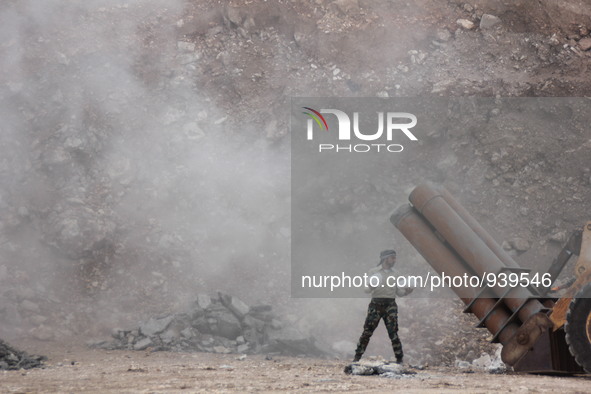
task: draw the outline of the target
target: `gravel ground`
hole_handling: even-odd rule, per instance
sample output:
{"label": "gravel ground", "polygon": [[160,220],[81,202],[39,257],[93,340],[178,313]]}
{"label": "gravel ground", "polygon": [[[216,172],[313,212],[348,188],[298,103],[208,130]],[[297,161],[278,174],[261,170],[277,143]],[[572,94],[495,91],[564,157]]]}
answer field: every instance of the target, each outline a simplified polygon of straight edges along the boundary
{"label": "gravel ground", "polygon": [[214,392],[370,392],[374,393],[398,391],[411,392],[465,392],[470,393],[493,392],[587,392],[591,377],[540,376],[515,374],[491,374],[479,372],[464,373],[453,368],[436,367],[417,370],[416,374],[397,379],[374,376],[353,376],[343,374],[344,360],[326,360],[310,358],[277,357],[267,361],[264,355],[248,356],[241,360],[239,355],[225,355],[201,353],[183,354],[164,352],[146,352],[90,350],[80,345],[30,344],[20,346],[42,348],[49,357],[46,368],[26,371],[8,371],[0,372],[2,383],[0,393],[52,392],[101,393],[137,393],[156,392],[161,393]]}

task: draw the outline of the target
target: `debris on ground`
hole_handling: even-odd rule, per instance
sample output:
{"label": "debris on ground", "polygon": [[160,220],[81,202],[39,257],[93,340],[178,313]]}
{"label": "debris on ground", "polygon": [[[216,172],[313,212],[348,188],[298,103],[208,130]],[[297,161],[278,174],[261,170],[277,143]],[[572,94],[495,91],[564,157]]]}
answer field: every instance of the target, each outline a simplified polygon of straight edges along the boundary
{"label": "debris on ground", "polygon": [[393,363],[381,361],[361,361],[352,363],[346,366],[344,370],[345,374],[360,375],[378,375],[382,377],[394,378],[398,379],[403,377],[406,375],[415,375],[416,372],[402,364]]}
{"label": "debris on ground", "polygon": [[467,373],[472,373],[476,371],[481,372],[487,372],[493,374],[501,374],[507,372],[508,369],[506,364],[501,359],[501,352],[502,348],[498,346],[496,353],[492,356],[487,353],[482,354],[480,357],[475,359],[471,362],[457,359],[455,363],[455,367]]}
{"label": "debris on ground", "polygon": [[26,352],[15,349],[2,340],[0,338],[0,370],[10,370],[29,369],[43,366],[42,362],[46,359],[44,356],[29,356]]}
{"label": "debris on ground", "polygon": [[331,352],[327,350],[312,337],[301,332],[293,327],[284,325],[275,313],[270,305],[257,305],[249,306],[238,298],[220,292],[216,297],[200,293],[188,312],[151,317],[136,328],[128,330],[115,329],[112,335],[114,341],[102,341],[91,343],[92,347],[111,349],[193,352],[256,354],[260,353],[296,356],[302,355],[320,357],[330,356]]}

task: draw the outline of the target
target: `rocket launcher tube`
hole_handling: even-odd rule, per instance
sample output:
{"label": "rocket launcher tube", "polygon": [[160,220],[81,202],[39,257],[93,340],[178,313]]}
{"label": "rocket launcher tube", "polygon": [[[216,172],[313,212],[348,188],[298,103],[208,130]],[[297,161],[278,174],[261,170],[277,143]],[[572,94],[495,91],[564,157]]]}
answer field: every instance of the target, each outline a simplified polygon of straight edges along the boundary
{"label": "rocket launcher tube", "polygon": [[[414,207],[449,244],[454,251],[459,254],[471,271],[479,275],[490,272],[498,273],[506,266],[498,257],[446,201],[440,192],[426,183],[415,188],[409,198]],[[534,297],[528,289],[519,286],[511,289],[496,286],[491,289],[497,297],[502,298],[507,307],[512,311],[518,311],[518,317],[523,322],[527,321],[530,317],[544,309],[543,305],[539,301],[528,298]]]}
{"label": "rocket launcher tube", "polygon": [[[439,239],[431,227],[417,211],[407,204],[398,208],[392,215],[390,219],[392,223],[430,264],[438,274],[444,273],[451,275],[461,276],[467,273],[472,274],[473,272],[462,259]],[[509,312],[503,304],[498,305],[495,310],[488,314],[495,306],[496,299],[490,298],[478,298],[472,303],[470,311],[480,319],[489,314],[483,324],[494,336],[498,333],[510,317]],[[477,294],[478,289],[470,287],[451,288],[467,306]],[[518,328],[518,324],[510,323],[497,336],[500,342],[504,345],[514,336]]]}

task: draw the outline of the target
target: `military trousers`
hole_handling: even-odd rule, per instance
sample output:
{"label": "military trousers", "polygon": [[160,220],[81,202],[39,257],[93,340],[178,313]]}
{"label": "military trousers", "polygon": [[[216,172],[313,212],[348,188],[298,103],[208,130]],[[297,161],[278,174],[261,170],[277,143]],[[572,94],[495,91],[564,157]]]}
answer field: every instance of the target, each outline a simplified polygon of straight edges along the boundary
{"label": "military trousers", "polygon": [[372,335],[382,319],[383,319],[391,342],[393,351],[397,359],[403,359],[403,354],[402,345],[398,335],[398,311],[395,299],[381,298],[373,298],[368,306],[368,310],[362,334],[357,345],[356,353],[356,357],[360,357],[365,351]]}

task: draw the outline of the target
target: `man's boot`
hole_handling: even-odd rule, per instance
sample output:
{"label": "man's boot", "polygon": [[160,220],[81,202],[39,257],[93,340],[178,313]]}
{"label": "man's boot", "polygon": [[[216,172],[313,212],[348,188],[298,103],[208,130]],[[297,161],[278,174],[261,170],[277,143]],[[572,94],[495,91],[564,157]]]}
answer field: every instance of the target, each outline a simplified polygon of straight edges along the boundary
{"label": "man's boot", "polygon": [[397,354],[396,359],[396,363],[398,364],[402,364],[403,362],[403,355],[399,355],[399,357]]}
{"label": "man's boot", "polygon": [[357,362],[360,361],[360,360],[362,356],[362,354],[356,353],[354,358],[353,361],[353,362]]}

